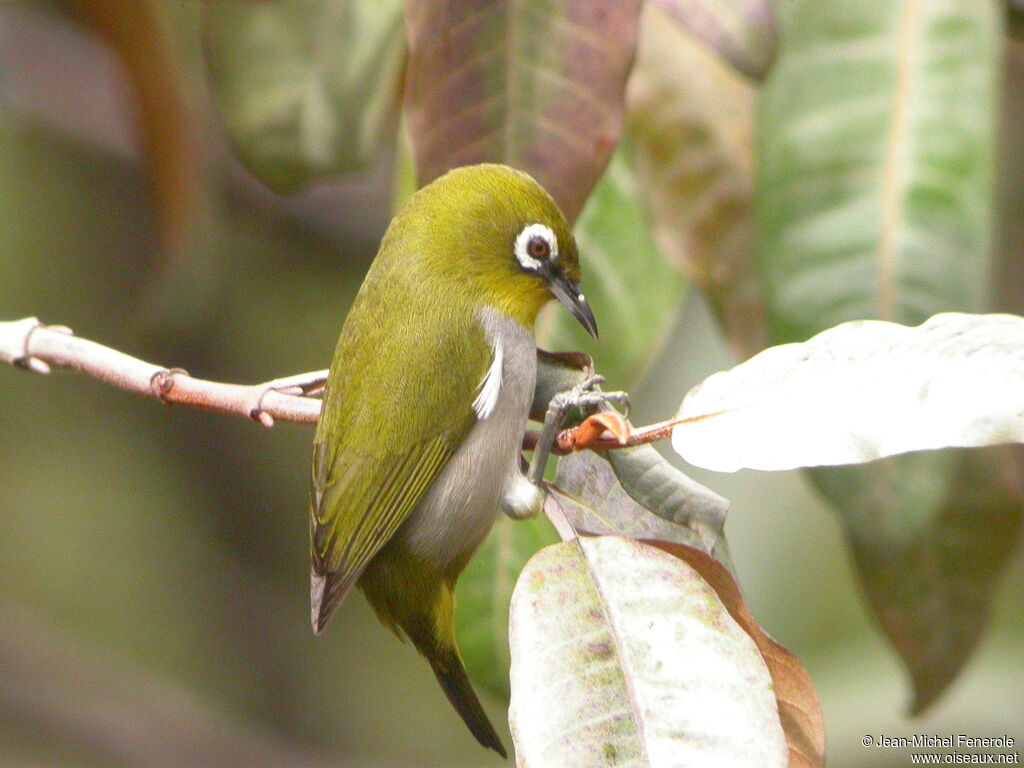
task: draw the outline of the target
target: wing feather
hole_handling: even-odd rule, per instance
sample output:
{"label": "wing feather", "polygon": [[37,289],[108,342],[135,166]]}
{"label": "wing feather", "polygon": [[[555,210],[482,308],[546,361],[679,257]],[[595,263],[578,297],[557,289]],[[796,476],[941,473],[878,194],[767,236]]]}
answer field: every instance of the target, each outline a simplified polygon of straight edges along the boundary
{"label": "wing feather", "polygon": [[[313,620],[318,631],[331,611],[357,581],[368,564],[407,519],[479,417],[472,406],[496,355],[472,309],[446,304],[440,307],[404,272],[377,261],[350,312],[335,353],[316,433],[310,491]],[[431,336],[423,333],[423,318],[439,314],[444,332]],[[393,310],[399,300],[403,311]]]}
{"label": "wing feather", "polygon": [[[312,512],[312,582],[322,581],[321,589],[313,591],[313,612],[315,629],[320,630],[336,606],[356,582],[370,561],[397,531],[453,452],[441,437],[437,437],[414,446],[394,463],[383,463],[370,467],[367,474],[351,478],[349,483],[332,485],[319,490],[314,479],[314,496],[320,495],[320,507]],[[363,503],[359,502],[358,487],[375,479],[381,480],[380,489]],[[342,512],[331,513],[331,503],[343,503],[346,498],[350,500]]]}

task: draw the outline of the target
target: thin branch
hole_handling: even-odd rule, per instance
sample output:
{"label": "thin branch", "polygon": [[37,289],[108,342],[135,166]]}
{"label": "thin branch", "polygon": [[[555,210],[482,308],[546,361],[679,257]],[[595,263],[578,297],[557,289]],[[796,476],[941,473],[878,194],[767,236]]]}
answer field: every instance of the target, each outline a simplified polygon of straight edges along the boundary
{"label": "thin branch", "polygon": [[74,336],[68,328],[43,326],[34,317],[18,321],[0,323],[0,361],[40,373],[48,373],[51,366],[75,370],[115,386],[170,404],[180,404],[222,413],[242,415],[269,427],[277,420],[315,425],[320,409],[320,399],[310,396],[326,381],[327,371],[311,372],[254,385],[229,384],[194,378],[182,369],[154,365],[85,339]]}
{"label": "thin branch", "polygon": [[[289,376],[254,385],[231,384],[194,378],[181,368],[166,368],[143,361],[86,339],[74,336],[70,329],[62,326],[43,326],[35,317],[0,323],[0,361],[43,374],[50,373],[51,366],[75,370],[120,388],[170,404],[180,404],[216,412],[244,416],[271,428],[276,421],[315,425],[321,408],[320,396],[329,371],[324,370]],[[661,422],[642,428],[630,428],[624,438],[607,431],[594,437],[592,427],[581,432],[579,427],[563,430],[555,437],[554,453],[565,454],[584,449],[609,450],[652,442],[670,437],[674,426],[694,419]],[[530,450],[536,447],[537,433],[529,431],[524,438],[523,449]]]}

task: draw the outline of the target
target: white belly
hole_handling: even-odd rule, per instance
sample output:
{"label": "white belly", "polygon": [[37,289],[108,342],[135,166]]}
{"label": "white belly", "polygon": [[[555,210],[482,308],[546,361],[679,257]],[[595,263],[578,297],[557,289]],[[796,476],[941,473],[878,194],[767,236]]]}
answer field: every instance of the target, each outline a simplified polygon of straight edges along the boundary
{"label": "white belly", "polygon": [[532,331],[494,309],[483,309],[478,318],[493,348],[499,339],[503,350],[501,384],[494,410],[487,418],[478,421],[398,533],[413,554],[441,566],[476,548],[490,530],[499,512],[504,491],[521,475],[519,456],[536,380],[536,347]]}

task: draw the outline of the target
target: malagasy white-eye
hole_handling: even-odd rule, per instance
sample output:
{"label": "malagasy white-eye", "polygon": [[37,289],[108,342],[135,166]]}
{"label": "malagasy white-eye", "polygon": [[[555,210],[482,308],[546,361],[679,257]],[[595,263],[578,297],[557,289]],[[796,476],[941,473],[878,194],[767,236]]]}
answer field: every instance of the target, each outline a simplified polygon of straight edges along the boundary
{"label": "malagasy white-eye", "polygon": [[595,320],[581,290],[577,247],[566,220],[551,197],[529,175],[501,165],[486,164],[455,169],[416,192],[393,219],[344,324],[332,362],[315,437],[311,484],[312,624],[318,634],[351,587],[358,585],[384,625],[408,636],[430,664],[447,696],[480,744],[506,754],[471,685],[455,640],[453,586],[502,509],[518,518],[540,509],[544,495],[522,475],[520,451],[536,380],[535,318],[553,295],[596,337]]}

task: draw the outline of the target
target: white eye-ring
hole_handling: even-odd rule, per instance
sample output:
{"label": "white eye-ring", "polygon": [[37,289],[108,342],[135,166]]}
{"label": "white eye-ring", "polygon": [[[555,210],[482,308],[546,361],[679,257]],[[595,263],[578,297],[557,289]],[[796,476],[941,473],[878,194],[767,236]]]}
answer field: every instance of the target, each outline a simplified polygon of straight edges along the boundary
{"label": "white eye-ring", "polygon": [[516,238],[514,248],[515,256],[519,263],[524,269],[535,272],[540,271],[543,262],[556,259],[558,255],[558,248],[557,239],[553,231],[544,224],[534,223],[525,227]]}

